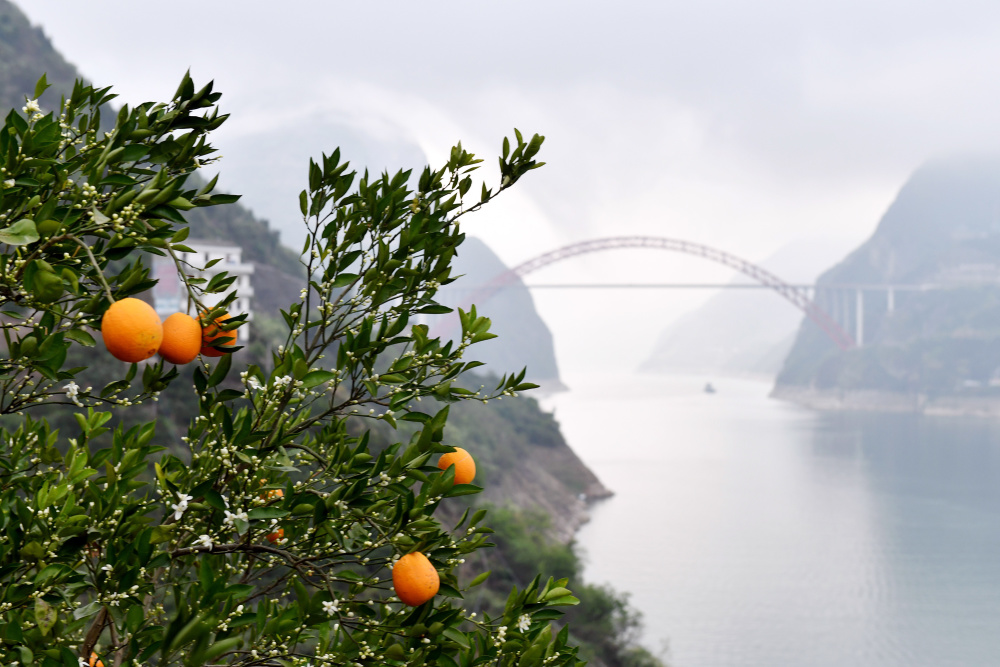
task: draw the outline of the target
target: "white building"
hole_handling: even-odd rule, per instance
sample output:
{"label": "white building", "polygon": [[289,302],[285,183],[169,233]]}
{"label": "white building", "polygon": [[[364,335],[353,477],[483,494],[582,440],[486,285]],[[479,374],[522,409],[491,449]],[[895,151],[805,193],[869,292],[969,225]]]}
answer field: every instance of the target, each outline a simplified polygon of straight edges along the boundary
{"label": "white building", "polygon": [[[209,280],[218,273],[225,272],[232,276],[236,276],[236,280],[224,294],[203,295],[203,303],[210,308],[219,303],[224,295],[235,290],[238,298],[229,306],[229,314],[247,314],[247,321],[254,319],[251,303],[254,292],[250,281],[255,267],[251,264],[242,262],[242,248],[228,242],[189,239],[183,243],[194,252],[188,253],[178,253],[178,258],[187,263],[184,267],[188,275]],[[184,287],[177,275],[173,260],[168,257],[156,257],[154,261],[154,277],[159,281],[152,291],[156,311],[163,318],[177,312],[186,312],[194,317],[196,308],[187,308],[188,300]],[[240,343],[245,343],[249,333],[248,326],[244,325],[239,331]],[[218,260],[213,266],[206,266],[213,260]]]}

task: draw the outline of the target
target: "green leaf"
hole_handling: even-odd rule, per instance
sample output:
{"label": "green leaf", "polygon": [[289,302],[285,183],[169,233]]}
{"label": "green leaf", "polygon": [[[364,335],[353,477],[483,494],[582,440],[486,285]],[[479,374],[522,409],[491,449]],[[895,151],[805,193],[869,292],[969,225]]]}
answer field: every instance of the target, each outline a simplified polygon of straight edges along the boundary
{"label": "green leaf", "polygon": [[303,388],[309,389],[334,379],[337,377],[337,374],[329,371],[318,370],[307,373],[302,379]]}
{"label": "green leaf", "polygon": [[219,493],[213,489],[206,489],[204,493],[204,499],[207,504],[218,510],[223,511],[226,509],[225,501]]}
{"label": "green leaf", "polygon": [[118,157],[118,163],[130,162],[134,162],[139,160],[146,155],[149,150],[149,147],[141,144],[130,144],[125,146],[122,152]]}
{"label": "green leaf", "polygon": [[0,243],[16,246],[29,244],[39,240],[39,235],[33,220],[28,218],[23,218],[9,227],[0,230]]}
{"label": "green leaf", "polygon": [[142,606],[134,603],[128,610],[126,617],[126,626],[130,632],[134,634],[142,625],[144,621],[144,612]]}
{"label": "green leaf", "polygon": [[448,597],[463,598],[461,592],[456,589],[448,584],[442,582],[439,587],[439,594]]}
{"label": "green leaf", "polygon": [[219,360],[218,364],[213,370],[208,380],[208,387],[214,387],[221,383],[224,380],[230,369],[232,364],[232,354],[224,354]]}
{"label": "green leaf", "polygon": [[18,551],[22,557],[37,559],[41,559],[45,555],[45,551],[39,542],[33,540],[29,542]]}
{"label": "green leaf", "polygon": [[56,623],[58,616],[57,610],[39,596],[35,602],[34,615],[39,629],[44,637],[49,633]]}
{"label": "green leaf", "polygon": [[481,487],[471,484],[456,484],[449,489],[445,494],[446,497],[455,497],[464,495],[468,495],[480,493],[483,489]]}
{"label": "green leaf", "polygon": [[545,603],[551,606],[573,606],[579,604],[579,599],[571,595],[567,595],[551,599],[547,599]]}
{"label": "green leaf", "polygon": [[111,174],[101,180],[101,185],[115,185],[130,186],[136,183],[135,179],[123,174]]}
{"label": "green leaf", "polygon": [[74,610],[73,615],[74,619],[80,619],[88,617],[98,612],[101,608],[101,602],[95,601]]}
{"label": "green leaf", "polygon": [[569,589],[562,587],[558,587],[552,589],[548,591],[542,599],[544,601],[551,599],[559,598],[564,596],[571,595],[571,591]]}
{"label": "green leaf", "polygon": [[150,544],[159,544],[172,539],[175,525],[171,524],[172,525],[165,525],[153,526],[152,533],[150,540]]}
{"label": "green leaf", "polygon": [[68,338],[81,344],[88,347],[94,347],[96,343],[95,339],[87,332],[81,329],[72,329],[65,332],[64,335]]}
{"label": "green leaf", "polygon": [[453,627],[444,628],[443,634],[464,648],[468,649],[470,645],[466,635]]}
{"label": "green leaf", "polygon": [[360,277],[356,274],[348,273],[341,273],[336,277],[332,286],[333,289],[341,288],[349,285],[355,282]]}
{"label": "green leaf", "polygon": [[[37,82],[34,91],[33,97],[37,100],[51,85],[47,81],[47,75],[43,74]],[[47,633],[44,631],[43,635]]]}
{"label": "green leaf", "polygon": [[190,227],[185,226],[178,230],[170,239],[171,243],[180,243],[187,239],[190,232]]}
{"label": "green leaf", "polygon": [[468,588],[472,588],[485,582],[490,575],[492,571],[486,571],[477,576],[469,583]]}

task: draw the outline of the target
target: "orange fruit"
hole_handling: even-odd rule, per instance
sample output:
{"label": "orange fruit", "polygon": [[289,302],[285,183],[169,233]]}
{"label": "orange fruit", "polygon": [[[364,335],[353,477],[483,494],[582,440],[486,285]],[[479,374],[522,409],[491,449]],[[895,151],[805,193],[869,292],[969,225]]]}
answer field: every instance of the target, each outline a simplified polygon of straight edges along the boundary
{"label": "orange fruit", "polygon": [[278,528],[277,530],[267,535],[266,539],[273,544],[276,544],[280,540],[284,538],[284,532],[283,528]]}
{"label": "orange fruit", "polygon": [[92,652],[89,662],[89,667],[104,667],[104,663],[100,660],[96,652]]}
{"label": "orange fruit", "polygon": [[392,571],[393,584],[396,595],[404,603],[411,606],[418,606],[430,600],[438,592],[440,584],[439,576],[427,557],[422,552],[412,552],[401,557],[394,565]]}
{"label": "orange fruit", "polygon": [[115,302],[105,312],[101,325],[102,337],[109,352],[117,359],[127,362],[138,362],[149,358],[157,353],[163,338],[163,328],[160,318],[152,306],[136,298],[126,298]]}
{"label": "orange fruit", "polygon": [[165,360],[171,363],[180,365],[189,363],[195,359],[199,352],[202,344],[202,328],[196,319],[184,313],[177,312],[171,315],[163,322],[163,340],[158,351],[159,355]]}
{"label": "orange fruit", "polygon": [[441,470],[447,470],[451,465],[455,466],[454,482],[457,484],[466,484],[471,483],[475,476],[476,470],[475,461],[467,451],[462,448],[455,447],[455,452],[443,454],[440,458],[437,465]]}
{"label": "orange fruit", "polygon": [[[271,500],[284,497],[283,490],[279,489],[272,489],[264,492],[259,498],[266,500]],[[262,485],[267,483],[268,480],[266,478],[260,480]]]}
{"label": "orange fruit", "polygon": [[231,347],[236,345],[237,334],[236,330],[227,332],[220,330],[217,325],[231,318],[228,314],[224,314],[215,319],[213,323],[206,326],[203,330],[202,337],[201,354],[210,357],[219,357],[227,353],[211,347],[211,343],[221,344],[226,347]]}

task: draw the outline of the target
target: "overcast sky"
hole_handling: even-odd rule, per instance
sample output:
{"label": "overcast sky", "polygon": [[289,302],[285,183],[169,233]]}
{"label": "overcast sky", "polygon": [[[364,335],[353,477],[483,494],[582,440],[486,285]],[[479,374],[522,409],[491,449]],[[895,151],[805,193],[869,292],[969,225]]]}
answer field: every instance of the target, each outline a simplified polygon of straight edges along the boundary
{"label": "overcast sky", "polygon": [[[215,79],[232,120],[215,141],[224,155],[221,183],[278,226],[294,223],[296,202],[285,194],[301,187],[307,157],[342,143],[375,169],[411,166],[424,155],[436,164],[457,139],[494,162],[502,137],[514,127],[547,135],[544,168],[530,174],[517,190],[465,228],[488,242],[510,265],[572,241],[607,235],[650,234],[694,240],[758,261],[795,239],[832,235],[837,253],[866,239],[906,178],[920,163],[935,155],[994,150],[1000,143],[1000,2],[839,1],[835,2],[705,0],[697,2],[536,2],[383,2],[176,0],[168,4],[113,0],[21,0],[20,7],[51,37],[56,47],[96,84],[114,85],[129,103],[169,97],[187,67],[198,82]],[[662,327],[710,293],[539,293],[535,298],[556,336],[560,364],[571,371],[588,363],[641,363]],[[648,251],[621,251],[551,267],[531,279],[539,281],[727,281],[731,273],[698,260]],[[613,345],[622,332],[630,333],[625,351]]]}

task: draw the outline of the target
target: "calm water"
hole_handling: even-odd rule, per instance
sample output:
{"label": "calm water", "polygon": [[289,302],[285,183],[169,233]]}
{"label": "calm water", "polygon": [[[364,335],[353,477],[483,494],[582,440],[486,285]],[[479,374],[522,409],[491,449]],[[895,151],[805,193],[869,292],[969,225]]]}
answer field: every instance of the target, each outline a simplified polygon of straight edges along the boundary
{"label": "calm water", "polygon": [[573,391],[548,399],[569,442],[616,496],[592,507],[592,520],[577,537],[586,554],[586,577],[630,592],[633,604],[645,614],[645,644],[655,651],[668,644],[671,667],[763,667],[1000,666],[1000,423],[981,419],[815,413],[767,398],[768,383],[713,378],[718,394],[704,394],[705,377],[566,377]]}

